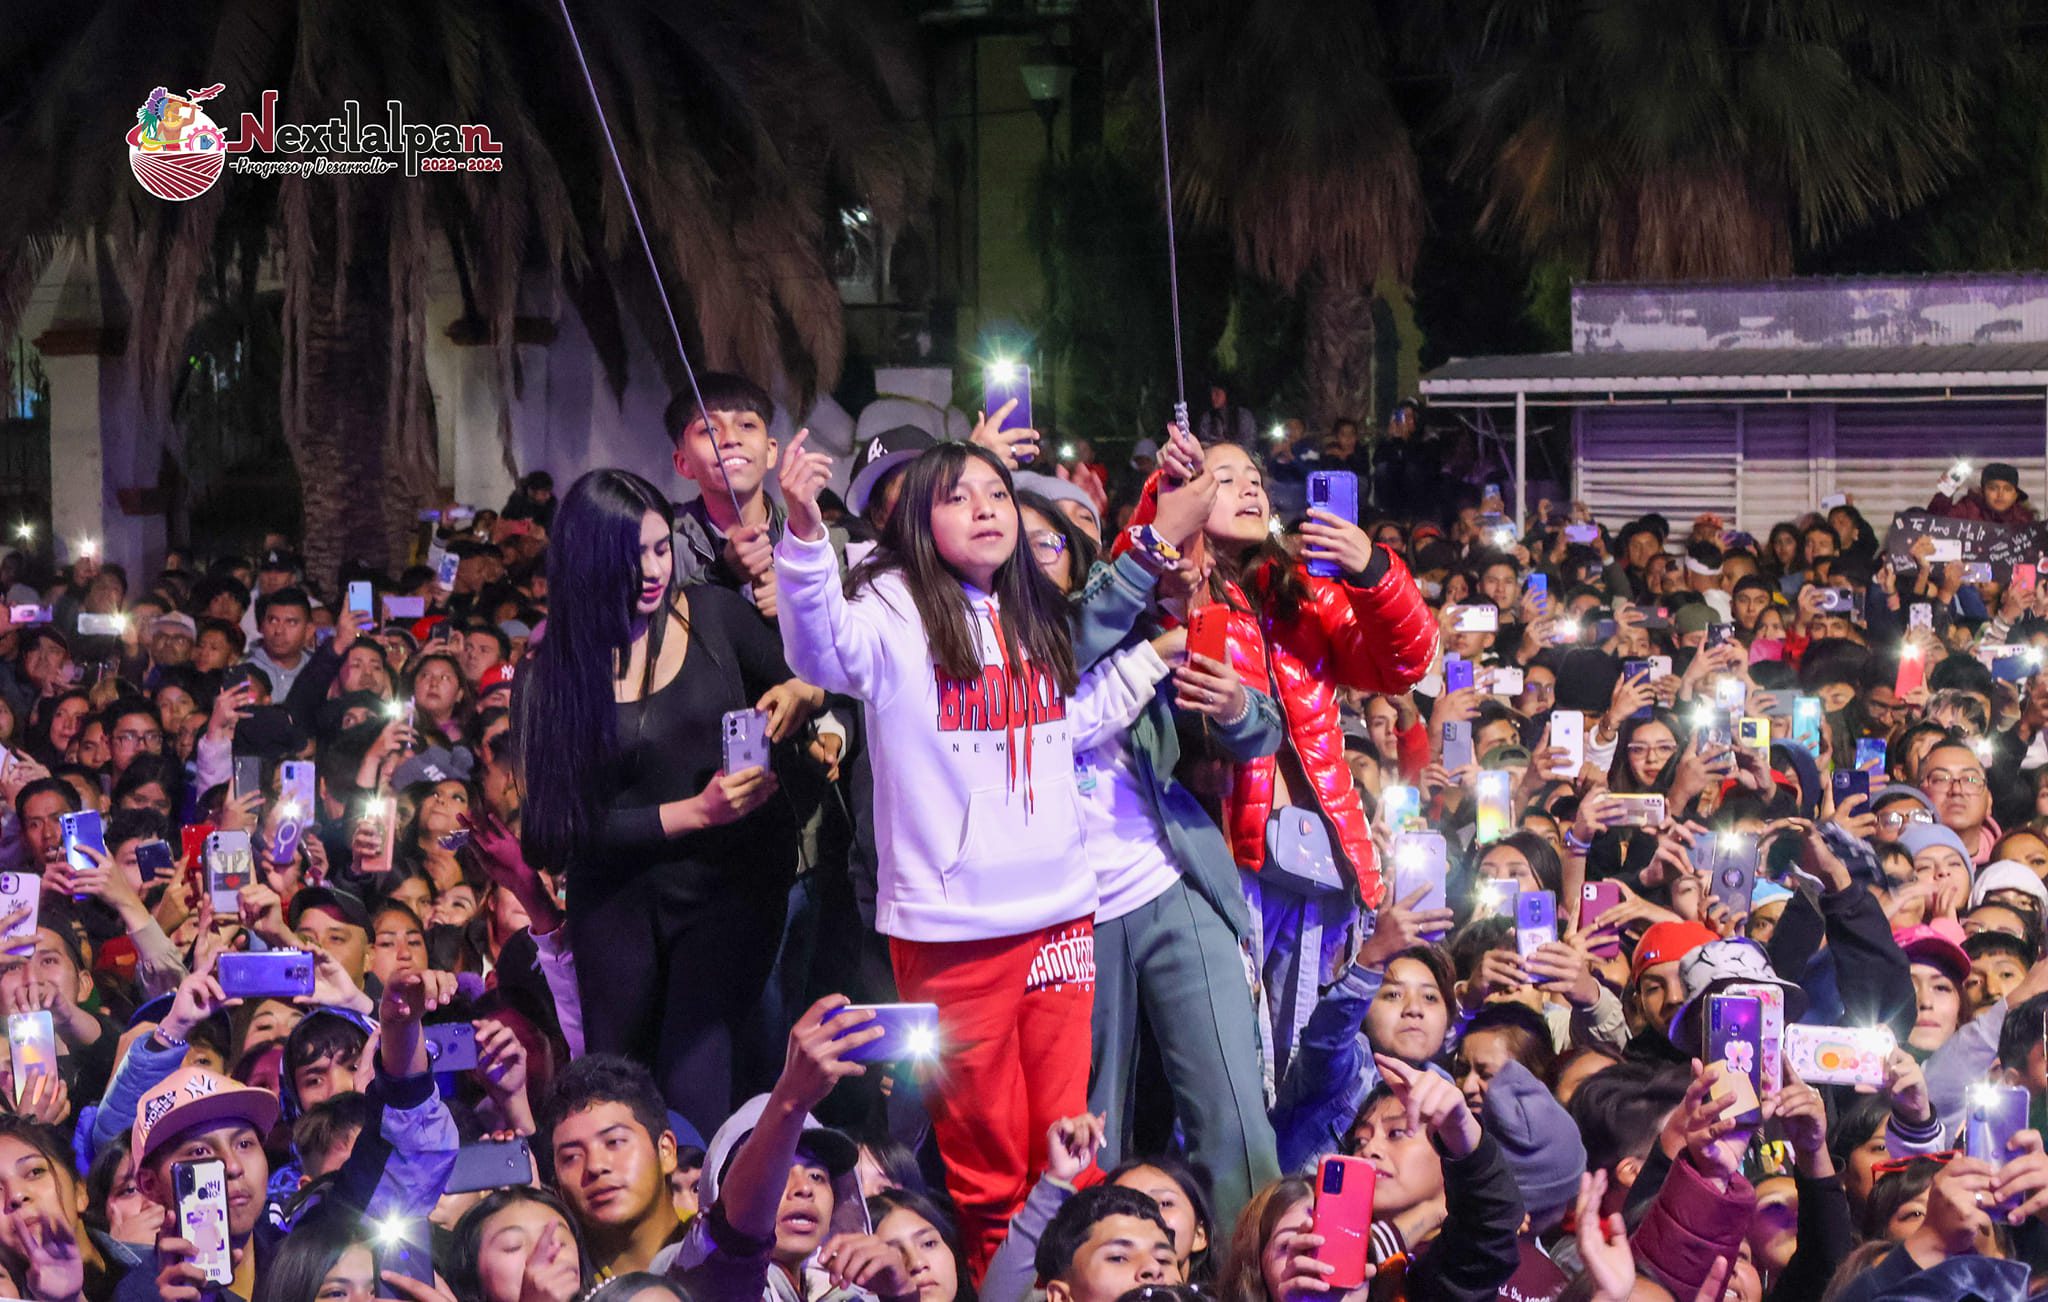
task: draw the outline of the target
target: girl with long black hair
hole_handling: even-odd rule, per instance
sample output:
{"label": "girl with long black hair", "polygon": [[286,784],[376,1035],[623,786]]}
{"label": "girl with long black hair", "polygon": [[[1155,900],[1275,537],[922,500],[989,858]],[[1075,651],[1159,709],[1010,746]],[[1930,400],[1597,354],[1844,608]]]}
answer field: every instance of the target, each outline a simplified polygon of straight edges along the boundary
{"label": "girl with long black hair", "polygon": [[1020,518],[1009,473],[997,458],[974,445],[940,444],[910,462],[878,553],[856,569],[844,589],[816,502],[833,466],[798,436],[784,455],[782,486],[789,519],[777,556],[781,635],[792,666],[810,682],[860,699],[867,710],[880,873],[876,915],[903,999],[938,1004],[940,1057],[925,1090],[970,1262],[980,1271],[1044,1162],[1045,1134],[1053,1121],[1083,1111],[1088,1083],[1096,879],[1083,847],[1073,753],[1105,729],[1129,726],[1165,672],[1122,678],[1122,659],[1079,684],[1063,596],[1019,544]]}
{"label": "girl with long black hair", "polygon": [[765,807],[778,788],[772,770],[724,771],[722,718],[734,711],[765,710],[770,740],[788,738],[823,698],[791,677],[772,632],[738,594],[712,586],[678,587],[670,548],[674,522],[668,500],[647,480],[610,468],[581,476],[560,503],[549,553],[550,617],[518,677],[514,708],[525,780],[522,840],[530,862],[567,870],[569,934],[577,965],[588,1051],[619,1053],[653,1064],[669,1104],[707,1134],[727,1117],[732,1099],[754,1092],[753,1075],[772,1064],[735,1060],[735,1049],[762,994],[778,944],[797,855],[793,820]]}

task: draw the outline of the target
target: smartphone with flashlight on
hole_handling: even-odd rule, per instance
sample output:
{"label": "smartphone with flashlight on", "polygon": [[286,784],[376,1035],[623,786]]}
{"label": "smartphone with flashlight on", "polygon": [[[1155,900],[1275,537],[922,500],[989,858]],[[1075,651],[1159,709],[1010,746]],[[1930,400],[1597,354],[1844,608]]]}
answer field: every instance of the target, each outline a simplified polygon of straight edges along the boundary
{"label": "smartphone with flashlight on", "polygon": [[1503,770],[1486,770],[1478,774],[1476,782],[1475,844],[1483,845],[1506,836],[1513,826],[1512,794],[1513,774]]}
{"label": "smartphone with flashlight on", "polygon": [[316,765],[308,761],[284,761],[280,767],[278,800],[275,809],[275,822],[269,847],[271,861],[282,869],[295,860],[304,827],[311,821],[314,811]]}
{"label": "smartphone with flashlight on", "polygon": [[2001,1167],[2018,1156],[2011,1148],[2012,1139],[2028,1127],[2029,1092],[2021,1086],[1976,1084],[1968,1091],[1964,1127],[1964,1146],[1968,1157]]}
{"label": "smartphone with flashlight on", "polygon": [[[1407,901],[1420,890],[1421,898],[1407,907],[1416,912],[1448,908],[1446,885],[1448,860],[1445,838],[1439,833],[1430,831],[1402,832],[1394,838],[1392,850],[1393,865],[1392,898],[1395,902]],[[1430,940],[1440,939],[1442,933],[1436,933]]]}
{"label": "smartphone with flashlight on", "polygon": [[375,1259],[379,1282],[376,1296],[380,1298],[401,1298],[415,1296],[401,1291],[381,1278],[386,1272],[402,1276],[426,1286],[425,1292],[431,1295],[435,1281],[432,1253],[432,1226],[428,1219],[393,1216],[374,1223]]}
{"label": "smartphone with flashlight on", "polygon": [[[1021,362],[999,360],[989,364],[984,373],[983,413],[992,418],[1007,403],[1014,399],[1017,405],[998,425],[997,432],[1018,429],[1034,429],[1031,393],[1031,369]],[[1026,444],[1015,449],[1020,464],[1027,464],[1036,456],[1036,445]]]}
{"label": "smartphone with flashlight on", "polygon": [[[841,1011],[871,1011],[873,1018],[853,1024],[834,1037],[841,1038],[879,1026],[885,1031],[881,1037],[844,1054],[845,1061],[864,1063],[887,1062],[922,1062],[932,1060],[940,1050],[937,1005],[930,1003],[899,1003],[870,1005],[850,1005]],[[1053,968],[1068,966],[1067,972],[1048,971],[1047,978],[1054,981],[1092,982],[1092,953],[1055,944],[1042,953],[1039,961]]]}

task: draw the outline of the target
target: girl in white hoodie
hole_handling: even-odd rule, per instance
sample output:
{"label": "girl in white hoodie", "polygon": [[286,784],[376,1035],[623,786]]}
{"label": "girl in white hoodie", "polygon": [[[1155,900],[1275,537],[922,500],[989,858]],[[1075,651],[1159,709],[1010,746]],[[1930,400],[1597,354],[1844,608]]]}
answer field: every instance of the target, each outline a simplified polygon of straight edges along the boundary
{"label": "girl in white hoodie", "polygon": [[781,479],[789,523],[777,553],[781,637],[793,671],[807,682],[861,699],[868,713],[880,871],[876,926],[888,937],[901,998],[939,1005],[941,1046],[926,1075],[926,1098],[961,1219],[962,1241],[977,1278],[1045,1161],[1044,1137],[1052,1121],[1084,1110],[1089,1073],[1096,879],[1083,850],[1073,751],[1134,719],[1168,669],[1150,650],[1113,661],[1078,684],[1063,598],[1018,544],[1020,529],[1009,473],[995,457],[972,445],[941,443],[910,464],[881,549],[842,585],[816,501],[833,468],[829,458],[805,451],[801,432],[785,454]]}

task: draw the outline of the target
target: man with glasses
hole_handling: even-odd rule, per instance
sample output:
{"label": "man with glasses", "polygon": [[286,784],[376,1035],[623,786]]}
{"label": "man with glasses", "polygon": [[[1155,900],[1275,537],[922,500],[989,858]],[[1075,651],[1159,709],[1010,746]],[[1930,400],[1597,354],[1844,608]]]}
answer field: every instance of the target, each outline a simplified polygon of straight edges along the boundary
{"label": "man with glasses", "polygon": [[157,616],[149,627],[148,649],[150,668],[143,680],[152,687],[163,669],[187,664],[191,661],[197,637],[197,624],[190,615],[173,612]]}
{"label": "man with glasses", "polygon": [[1918,785],[1929,798],[1937,821],[1958,834],[1976,864],[1986,863],[1998,831],[1990,823],[1990,798],[1983,761],[1973,746],[1959,739],[1938,743],[1922,759],[1918,773]]}
{"label": "man with glasses", "polygon": [[1898,784],[1885,787],[1874,794],[1870,802],[1870,810],[1875,820],[1875,831],[1870,839],[1877,844],[1896,843],[1906,828],[1917,823],[1930,825],[1935,821],[1932,804],[1923,792],[1913,787]]}
{"label": "man with glasses", "polygon": [[110,767],[113,776],[117,781],[137,759],[143,755],[162,754],[165,733],[153,708],[139,701],[125,701],[109,708],[105,727],[110,746]]}

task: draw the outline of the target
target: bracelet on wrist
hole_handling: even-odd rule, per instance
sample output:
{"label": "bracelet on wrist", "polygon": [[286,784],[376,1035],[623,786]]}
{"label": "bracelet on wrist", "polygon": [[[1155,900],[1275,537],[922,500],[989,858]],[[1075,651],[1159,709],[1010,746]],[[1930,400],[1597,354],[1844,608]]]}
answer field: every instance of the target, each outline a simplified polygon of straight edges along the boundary
{"label": "bracelet on wrist", "polygon": [[1251,708],[1250,693],[1245,691],[1241,696],[1238,708],[1231,717],[1218,720],[1219,724],[1226,727],[1231,727],[1242,723],[1248,716]]}

